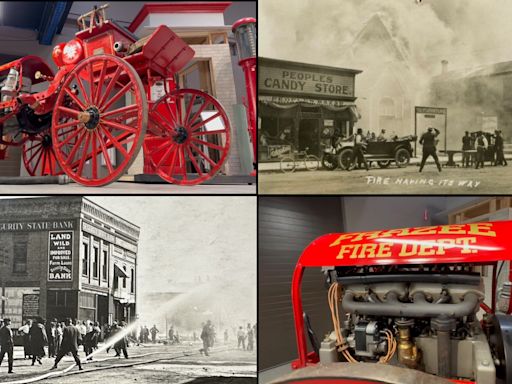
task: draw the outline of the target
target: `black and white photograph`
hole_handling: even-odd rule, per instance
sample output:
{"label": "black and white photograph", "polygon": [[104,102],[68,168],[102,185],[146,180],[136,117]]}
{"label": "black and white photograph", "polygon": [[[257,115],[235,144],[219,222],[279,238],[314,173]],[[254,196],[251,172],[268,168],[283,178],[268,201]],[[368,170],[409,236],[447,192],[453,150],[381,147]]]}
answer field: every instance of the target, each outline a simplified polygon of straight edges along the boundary
{"label": "black and white photograph", "polygon": [[258,47],[258,123],[259,193],[268,194],[453,194],[509,193],[512,168],[508,166],[512,152],[512,78],[512,53],[510,46],[512,4],[506,1],[382,0],[303,0],[287,1],[260,0],[259,5],[261,38]]}
{"label": "black and white photograph", "polygon": [[256,315],[256,197],[195,197],[105,196],[19,197],[3,196],[0,201],[0,383],[140,383],[229,383],[237,384],[256,383],[257,320]]}

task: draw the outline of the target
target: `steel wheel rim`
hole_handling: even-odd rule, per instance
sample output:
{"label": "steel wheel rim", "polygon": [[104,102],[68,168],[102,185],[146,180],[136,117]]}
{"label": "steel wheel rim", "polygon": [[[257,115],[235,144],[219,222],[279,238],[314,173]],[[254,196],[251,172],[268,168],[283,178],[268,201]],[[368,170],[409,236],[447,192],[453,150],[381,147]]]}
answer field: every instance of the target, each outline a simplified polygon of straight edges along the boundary
{"label": "steel wheel rim", "polygon": [[[307,156],[304,160],[306,167],[309,171],[313,171],[318,169],[319,163],[319,162],[318,158],[314,155],[307,155]],[[313,166],[308,166],[311,165]]]}
{"label": "steel wheel rim", "polygon": [[48,132],[43,132],[36,135],[27,137],[23,144],[22,153],[24,166],[30,176],[60,175],[64,173],[58,164],[53,147],[51,137]]}
{"label": "steel wheel rim", "polygon": [[[281,171],[284,173],[289,173],[294,172],[296,166],[295,161],[293,158],[289,157],[285,157],[281,159],[280,164]],[[287,165],[290,164],[290,166]]]}
{"label": "steel wheel rim", "polygon": [[[230,123],[227,114],[221,104],[211,96],[201,91],[192,89],[181,89],[166,94],[153,105],[149,114],[148,138],[144,143],[144,153],[153,168],[161,178],[173,184],[186,185],[196,185],[212,178],[218,173],[228,157],[231,141]],[[210,115],[203,120],[204,114]],[[188,174],[188,168],[193,172]],[[157,144],[152,146],[152,142]]]}
{"label": "steel wheel rim", "polygon": [[[57,161],[71,179],[86,186],[102,186],[117,181],[134,161],[144,139],[147,122],[147,102],[142,83],[137,73],[130,64],[115,56],[109,55],[96,55],[81,61],[68,75],[64,81],[55,104],[55,108],[52,120],[52,132],[53,144]],[[124,100],[127,102],[117,107],[115,103]],[[131,101],[126,101],[126,96],[131,94]],[[73,93],[75,88],[79,94]]]}

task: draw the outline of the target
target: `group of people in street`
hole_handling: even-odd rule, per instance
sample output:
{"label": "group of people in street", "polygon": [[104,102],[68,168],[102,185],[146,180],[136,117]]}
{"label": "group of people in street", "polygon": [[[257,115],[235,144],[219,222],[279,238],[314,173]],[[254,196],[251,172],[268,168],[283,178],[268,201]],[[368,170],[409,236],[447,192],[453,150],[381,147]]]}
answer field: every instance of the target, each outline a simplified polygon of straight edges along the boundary
{"label": "group of people in street", "polygon": [[[19,335],[23,337],[24,358],[32,360],[34,366],[36,362],[42,366],[42,360],[47,354],[49,358],[56,358],[52,369],[56,369],[59,362],[66,354],[71,354],[80,370],[83,370],[79,356],[79,346],[82,345],[87,360],[92,360],[92,354],[98,347],[98,342],[114,335],[122,329],[126,324],[125,322],[114,322],[111,326],[105,325],[103,332],[98,322],[88,320],[80,321],[76,319],[66,318],[62,323],[56,319],[48,321],[38,317],[31,320],[27,320],[24,325],[17,329]],[[11,327],[11,320],[6,318],[0,321],[0,366],[6,354],[8,359],[8,372],[13,374],[14,332]],[[117,358],[122,351],[125,358],[128,358],[126,337],[123,337],[113,345]],[[48,353],[44,350],[47,346]]]}
{"label": "group of people in street", "polygon": [[[462,138],[462,149],[463,153],[462,166],[467,168],[475,166],[476,169],[484,167],[486,158],[490,159],[491,165],[496,166],[500,165],[504,167],[508,165],[504,155],[504,139],[501,130],[495,130],[494,135],[488,134],[486,135],[483,131],[470,133],[467,130]],[[473,154],[476,149],[476,156],[473,156]]]}
{"label": "group of people in street", "polygon": [[[242,326],[237,329],[236,334],[238,345],[238,349],[252,351],[255,349],[256,331],[256,324],[252,325],[248,322],[246,329]],[[203,348],[200,349],[201,354],[209,356],[209,350],[213,347],[216,340],[216,334],[215,327],[209,319],[207,322],[202,324],[202,331],[200,337],[203,343]],[[224,344],[228,344],[229,340],[229,332],[226,328],[223,335],[224,339]]]}
{"label": "group of people in street", "polygon": [[[249,322],[245,331],[242,326],[240,326],[237,333],[238,343],[238,349],[241,349],[249,351],[254,351],[254,343],[256,335],[256,323],[252,327]],[[245,343],[247,339],[247,344]]]}

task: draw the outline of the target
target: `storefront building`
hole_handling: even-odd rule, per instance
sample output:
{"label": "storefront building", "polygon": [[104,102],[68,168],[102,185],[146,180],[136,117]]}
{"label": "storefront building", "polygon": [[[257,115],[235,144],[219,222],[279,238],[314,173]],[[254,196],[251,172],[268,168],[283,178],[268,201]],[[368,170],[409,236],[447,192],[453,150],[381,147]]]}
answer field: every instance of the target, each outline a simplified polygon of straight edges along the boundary
{"label": "storefront building", "polygon": [[10,317],[14,328],[21,326],[23,321],[37,317],[62,320],[66,317],[110,323],[116,320],[132,321],[136,316],[136,261],[140,228],[81,196],[71,197],[27,198],[0,200],[0,251],[1,317]]}
{"label": "storefront building", "polygon": [[308,148],[308,153],[320,156],[322,152],[322,137],[336,129],[345,137],[350,136],[359,117],[355,104],[355,75],[360,74],[360,70],[348,69],[308,64],[260,57],[258,61],[258,119],[259,161],[279,161],[280,157],[295,150],[301,151]]}

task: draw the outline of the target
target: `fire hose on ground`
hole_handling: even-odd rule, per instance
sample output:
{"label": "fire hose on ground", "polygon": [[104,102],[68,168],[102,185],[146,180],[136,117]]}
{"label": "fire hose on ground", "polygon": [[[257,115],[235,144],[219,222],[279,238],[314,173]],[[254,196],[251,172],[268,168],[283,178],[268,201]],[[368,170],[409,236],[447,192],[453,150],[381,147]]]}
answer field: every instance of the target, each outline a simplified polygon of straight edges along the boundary
{"label": "fire hose on ground", "polygon": [[[195,349],[193,350],[174,352],[152,352],[139,355],[131,356],[132,359],[153,355],[166,354],[170,354],[173,356],[168,356],[146,361],[132,362],[120,364],[115,364],[107,366],[93,367],[93,368],[80,371],[69,371],[77,365],[74,363],[68,367],[62,370],[49,372],[36,377],[5,382],[0,382],[0,384],[25,384],[37,382],[46,379],[86,373],[117,368],[124,368],[153,363],[160,361],[171,360],[177,359],[186,356],[193,356],[201,354]],[[83,363],[88,364],[95,362],[99,362],[114,359],[114,357],[92,361],[83,361]],[[212,350],[214,352],[222,352],[227,351],[231,348],[221,348]]]}

